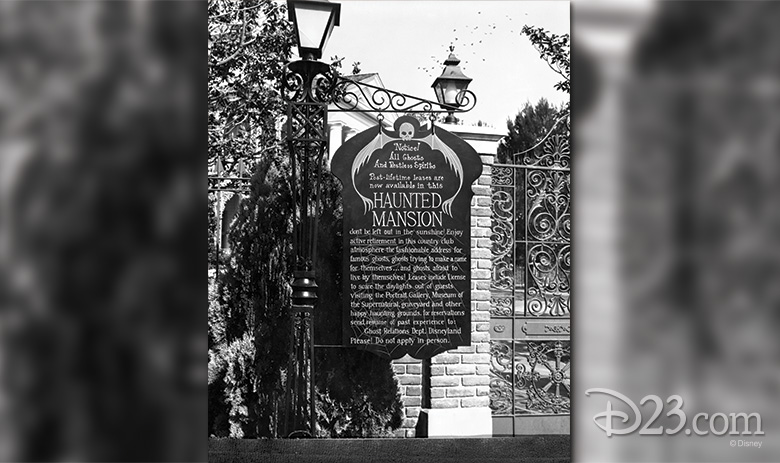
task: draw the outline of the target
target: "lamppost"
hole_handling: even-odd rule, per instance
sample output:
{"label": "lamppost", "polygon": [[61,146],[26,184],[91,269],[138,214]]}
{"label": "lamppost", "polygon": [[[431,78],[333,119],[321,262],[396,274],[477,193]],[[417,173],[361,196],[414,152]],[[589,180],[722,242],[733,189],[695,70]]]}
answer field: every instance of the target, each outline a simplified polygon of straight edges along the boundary
{"label": "lamppost", "polygon": [[332,104],[332,111],[390,113],[449,113],[448,119],[455,120],[452,113],[469,111],[476,103],[476,96],[466,89],[471,79],[464,76],[457,65],[460,61],[451,54],[446,62],[445,72],[434,83],[439,103],[338,76],[328,64],[318,61],[334,27],[339,25],[340,5],[326,0],[288,0],[288,14],[293,24],[301,60],[289,63],[281,83],[282,94],[287,104],[287,141],[291,157],[293,213],[294,278],[292,284],[292,352],[287,374],[286,431],[289,437],[312,437],[316,431],[314,387],[314,351],[312,318],[318,296],[315,276],[317,232],[321,187],[328,142],[327,123],[328,107]]}
{"label": "lamppost", "polygon": [[291,156],[294,233],[293,239],[294,257],[294,279],[292,283],[292,353],[287,374],[286,431],[289,437],[312,437],[315,433],[315,415],[314,382],[313,312],[318,296],[315,276],[317,231],[324,156],[327,148],[327,115],[328,97],[335,75],[328,64],[318,61],[334,27],[339,25],[340,5],[323,0],[288,0],[289,19],[293,22],[301,60],[289,63],[282,84],[284,97],[287,101],[287,141]]}
{"label": "lamppost", "polygon": [[472,80],[463,73],[459,65],[460,61],[454,54],[454,46],[450,46],[450,53],[448,57],[444,62],[445,67],[441,75],[434,82],[432,86],[435,91],[437,99],[443,109],[447,110],[448,114],[444,121],[447,123],[456,123],[458,119],[454,117],[452,108],[457,108],[463,105],[463,99],[468,86]]}

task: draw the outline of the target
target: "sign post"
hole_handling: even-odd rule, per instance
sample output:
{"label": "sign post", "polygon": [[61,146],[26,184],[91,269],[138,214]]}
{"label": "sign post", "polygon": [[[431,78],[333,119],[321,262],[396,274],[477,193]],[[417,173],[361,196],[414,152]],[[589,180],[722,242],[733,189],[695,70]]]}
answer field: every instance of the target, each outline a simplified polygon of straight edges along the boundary
{"label": "sign post", "polygon": [[462,139],[433,124],[430,129],[422,129],[418,120],[408,115],[396,120],[392,130],[385,130],[379,125],[356,135],[339,148],[332,161],[332,171],[342,183],[344,211],[343,281],[344,307],[343,344],[396,359],[408,354],[417,359],[429,358],[443,351],[471,344],[470,272],[471,233],[470,204],[472,196],[471,184],[482,174],[482,163],[476,151]]}

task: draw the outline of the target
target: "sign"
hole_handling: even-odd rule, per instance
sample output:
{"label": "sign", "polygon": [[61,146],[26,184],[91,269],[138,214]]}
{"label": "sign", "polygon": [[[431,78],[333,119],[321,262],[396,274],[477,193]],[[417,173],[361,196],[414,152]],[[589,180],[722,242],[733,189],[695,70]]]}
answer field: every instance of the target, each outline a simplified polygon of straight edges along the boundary
{"label": "sign", "polygon": [[431,357],[446,350],[470,344],[471,323],[470,286],[471,223],[470,219],[471,185],[482,173],[482,162],[474,149],[465,141],[437,126],[424,130],[415,118],[404,116],[395,121],[393,129],[384,129],[379,125],[354,136],[339,148],[332,161],[332,171],[342,183],[344,240],[343,287],[344,291],[343,344],[397,359],[407,354],[419,359]]}
{"label": "sign", "polygon": [[569,340],[571,331],[570,320],[564,320],[541,319],[537,320],[502,318],[497,317],[491,319],[491,339],[502,340],[520,339],[537,340]]}

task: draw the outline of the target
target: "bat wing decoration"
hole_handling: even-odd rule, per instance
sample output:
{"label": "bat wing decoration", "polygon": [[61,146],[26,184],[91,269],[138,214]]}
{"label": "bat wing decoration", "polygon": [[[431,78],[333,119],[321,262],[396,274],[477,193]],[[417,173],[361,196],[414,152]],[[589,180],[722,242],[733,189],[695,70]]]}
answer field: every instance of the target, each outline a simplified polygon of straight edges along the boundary
{"label": "bat wing decoration", "polygon": [[452,218],[452,205],[455,199],[462,189],[463,179],[463,168],[459,158],[452,149],[438,138],[434,129],[432,133],[426,139],[434,151],[438,150],[442,153],[447,164],[455,173],[459,181],[458,189],[454,195],[442,203],[442,210]]}
{"label": "bat wing decoration", "polygon": [[[462,189],[463,181],[463,167],[459,158],[454,151],[437,136],[434,128],[431,134],[421,139],[430,146],[432,150],[439,150],[443,155],[446,163],[454,172],[459,181],[458,189],[454,195],[442,203],[442,208],[443,212],[452,217],[452,205],[455,199]],[[360,150],[354,159],[351,169],[352,185],[358,195],[361,199],[364,206],[364,214],[373,208],[373,204],[371,200],[363,195],[357,190],[356,175],[360,169],[367,165],[372,154],[383,147],[386,141],[395,140],[399,140],[397,138],[384,136],[380,126],[377,135],[364,147]]]}
{"label": "bat wing decoration", "polygon": [[352,183],[353,187],[361,199],[364,205],[364,214],[372,209],[373,205],[370,199],[362,195],[357,189],[355,178],[357,173],[363,166],[367,164],[372,154],[377,150],[382,148],[384,144],[383,136],[381,127],[379,127],[378,133],[356,156],[352,165],[351,171]]}

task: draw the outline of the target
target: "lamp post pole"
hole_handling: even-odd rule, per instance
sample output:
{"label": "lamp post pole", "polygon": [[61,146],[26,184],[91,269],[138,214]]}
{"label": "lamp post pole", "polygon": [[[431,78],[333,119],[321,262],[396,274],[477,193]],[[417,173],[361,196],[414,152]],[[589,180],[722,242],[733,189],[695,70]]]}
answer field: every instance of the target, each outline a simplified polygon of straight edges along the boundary
{"label": "lamp post pole", "polygon": [[301,60],[289,63],[282,81],[282,93],[287,105],[287,141],[291,159],[291,183],[293,206],[293,233],[294,275],[292,283],[292,325],[291,342],[292,351],[287,372],[285,432],[290,437],[313,437],[316,433],[316,421],[314,375],[313,315],[318,297],[315,270],[317,255],[317,233],[324,159],[328,146],[327,119],[329,96],[336,78],[329,64],[318,61],[334,26],[338,25],[340,5],[321,0],[288,0],[288,11],[295,28]]}
{"label": "lamp post pole", "polygon": [[[288,437],[312,437],[316,435],[316,422],[314,372],[314,337],[313,316],[318,297],[315,271],[317,256],[317,231],[320,208],[320,196],[325,157],[328,150],[327,108],[331,103],[336,111],[361,112],[413,112],[428,113],[449,112],[448,121],[454,121],[453,112],[466,112],[476,104],[476,96],[467,89],[471,79],[462,74],[457,57],[450,53],[443,73],[433,84],[440,110],[435,110],[438,103],[413,96],[339,77],[328,64],[318,61],[334,27],[339,25],[340,5],[326,0],[288,0],[288,12],[294,28],[301,60],[289,63],[281,83],[282,94],[287,106],[287,141],[291,158],[291,183],[293,206],[293,231],[294,277],[292,283],[292,311],[291,354],[287,371],[285,431]],[[361,102],[368,106],[361,110]]]}
{"label": "lamp post pole", "polygon": [[287,100],[287,140],[291,158],[294,217],[293,247],[294,257],[294,279],[292,283],[292,354],[288,371],[287,430],[290,437],[314,436],[315,431],[313,341],[313,312],[318,298],[315,274],[318,222],[324,155],[327,151],[327,104],[318,102],[314,92],[310,91],[321,72],[330,72],[329,66],[322,62],[305,60],[290,63],[287,74],[305,87],[298,99]]}

